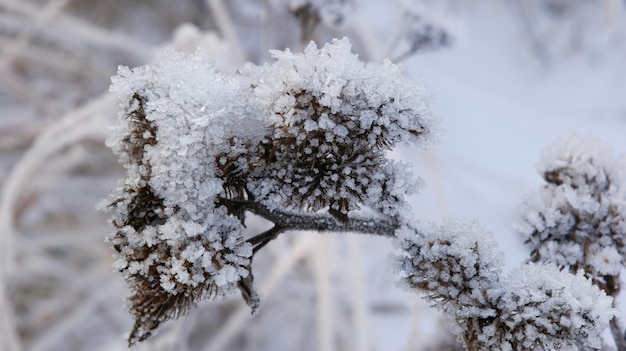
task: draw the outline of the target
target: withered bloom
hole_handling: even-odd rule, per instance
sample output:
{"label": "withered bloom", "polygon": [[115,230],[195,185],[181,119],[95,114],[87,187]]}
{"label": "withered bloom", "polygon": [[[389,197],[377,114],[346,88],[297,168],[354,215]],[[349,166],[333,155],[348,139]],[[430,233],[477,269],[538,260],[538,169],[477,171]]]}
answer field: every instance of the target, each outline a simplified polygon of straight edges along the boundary
{"label": "withered bloom", "polygon": [[[157,65],[130,70],[121,68],[110,89],[120,98],[120,114],[122,122],[107,141],[127,170],[127,176],[119,185],[108,201],[108,208],[114,211],[112,223],[116,230],[108,239],[117,252],[114,267],[122,273],[132,292],[128,307],[136,321],[128,343],[144,340],[164,321],[182,316],[197,302],[205,298],[226,296],[242,286],[252,305],[256,305],[258,299],[251,286],[250,268],[252,245],[243,240],[241,220],[217,203],[218,199],[231,193],[229,183],[237,183],[236,176],[230,173],[227,177],[219,166],[222,159],[233,156],[237,151],[244,152],[234,139],[226,140],[238,116],[256,113],[244,105],[220,106],[220,102],[241,99],[237,87],[196,56],[190,57],[169,51]],[[238,140],[246,142],[257,137],[240,128]],[[254,121],[245,122],[255,128]],[[184,61],[187,66],[177,66]]]}

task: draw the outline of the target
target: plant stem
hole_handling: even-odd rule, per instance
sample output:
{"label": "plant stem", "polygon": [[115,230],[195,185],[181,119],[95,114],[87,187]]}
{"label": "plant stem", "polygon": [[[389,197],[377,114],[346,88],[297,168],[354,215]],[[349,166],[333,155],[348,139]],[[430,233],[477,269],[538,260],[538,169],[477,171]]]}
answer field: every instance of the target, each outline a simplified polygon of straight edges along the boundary
{"label": "plant stem", "polygon": [[619,324],[616,316],[610,322],[610,327],[611,333],[615,341],[616,346],[618,351],[626,351],[626,331]]}
{"label": "plant stem", "polygon": [[219,202],[228,208],[233,213],[241,213],[244,211],[248,211],[264,218],[274,223],[274,227],[247,240],[254,246],[254,252],[256,252],[270,241],[274,239],[280,234],[286,231],[308,231],[333,232],[351,232],[381,236],[386,237],[392,237],[399,225],[397,221],[392,218],[373,218],[351,217],[345,222],[339,221],[330,215],[301,213],[275,209],[271,209],[251,199],[223,199]]}
{"label": "plant stem", "polygon": [[249,239],[247,241],[253,245],[253,253],[255,253],[263,247],[272,240],[276,238],[276,237],[285,230],[281,227],[277,225],[268,230]]}
{"label": "plant stem", "polygon": [[[616,345],[617,351],[626,351],[626,331],[620,324],[616,315],[610,322],[610,330],[613,337]],[[615,307],[615,298],[619,295],[620,289],[619,280],[619,276],[607,275],[609,276],[605,276],[606,286],[603,288],[607,294],[613,297],[613,307]]]}

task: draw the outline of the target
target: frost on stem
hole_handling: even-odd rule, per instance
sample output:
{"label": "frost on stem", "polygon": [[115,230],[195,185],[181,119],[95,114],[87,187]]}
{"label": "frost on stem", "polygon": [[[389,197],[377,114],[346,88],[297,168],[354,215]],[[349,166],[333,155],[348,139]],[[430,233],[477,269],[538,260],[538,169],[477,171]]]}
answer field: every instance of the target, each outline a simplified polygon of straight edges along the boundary
{"label": "frost on stem", "polygon": [[610,148],[591,138],[582,138],[572,134],[545,150],[538,167],[546,182],[545,186],[527,198],[523,204],[521,218],[515,228],[526,238],[526,242],[531,248],[531,262],[551,262],[572,272],[582,269],[588,277],[609,294],[615,296],[618,288],[618,276],[626,260],[626,222],[624,217],[626,193],[624,185],[624,171],[626,164],[623,159],[614,156]]}
{"label": "frost on stem", "polygon": [[[434,140],[436,125],[420,89],[401,75],[400,68],[387,61],[380,64],[364,64],[352,53],[348,40],[343,38],[319,49],[312,43],[303,54],[273,52],[277,62],[261,67],[249,65],[234,75],[223,74],[201,59],[202,54],[190,55],[169,51],[154,65],[132,69],[121,67],[111,86],[119,101],[120,121],[107,142],[128,172],[103,207],[113,212],[112,224],[116,230],[108,239],[116,252],[114,267],[121,272],[130,286],[129,309],[136,321],[129,338],[129,344],[144,340],[163,322],[186,313],[195,303],[205,298],[226,296],[239,288],[245,301],[255,310],[260,302],[253,286],[251,263],[254,253],[283,231],[290,230],[315,230],[354,231],[390,236],[397,226],[407,193],[415,190],[417,182],[402,163],[389,161],[384,153],[399,142],[412,143],[424,149]],[[243,236],[244,215],[246,211],[261,215],[275,224],[273,228],[246,240]],[[377,218],[359,218],[349,212],[365,205],[378,212]]]}
{"label": "frost on stem", "polygon": [[423,224],[398,228],[396,245],[403,253],[395,258],[396,268],[404,275],[402,286],[423,291],[436,307],[444,311],[455,326],[454,331],[461,337],[468,350],[574,350],[580,345],[598,349],[601,345],[600,335],[613,317],[612,299],[583,276],[559,271],[557,267],[528,264],[503,278],[501,273],[502,257],[498,252],[493,240],[480,225],[474,222],[450,221],[442,225]]}

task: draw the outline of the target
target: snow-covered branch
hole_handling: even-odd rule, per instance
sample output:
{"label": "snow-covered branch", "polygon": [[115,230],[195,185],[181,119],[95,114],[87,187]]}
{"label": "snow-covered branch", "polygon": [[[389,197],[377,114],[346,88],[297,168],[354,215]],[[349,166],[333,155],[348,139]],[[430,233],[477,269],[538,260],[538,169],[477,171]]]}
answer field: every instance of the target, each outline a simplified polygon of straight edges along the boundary
{"label": "snow-covered branch", "polygon": [[[273,65],[260,67],[249,65],[233,76],[219,72],[199,55],[189,56],[169,50],[154,66],[133,69],[121,68],[111,89],[119,98],[121,122],[107,142],[127,169],[127,176],[103,206],[114,212],[112,223],[116,230],[108,239],[118,253],[115,265],[131,286],[130,310],[137,319],[129,343],[145,339],[162,321],[183,315],[195,302],[208,297],[227,296],[238,288],[253,311],[259,303],[254,291],[250,266],[253,254],[284,230],[353,231],[391,236],[407,204],[405,195],[416,191],[419,183],[402,163],[388,159],[385,152],[400,142],[426,148],[435,140],[437,125],[418,85],[403,77],[399,67],[387,61],[380,64],[364,64],[354,55],[346,38],[319,49],[313,43],[301,54],[273,52],[277,60]],[[249,240],[243,238],[244,214],[248,210],[273,222],[275,227]],[[365,207],[374,213],[371,218],[358,218],[353,211]]]}
{"label": "snow-covered branch", "polygon": [[[423,291],[436,306],[447,312],[468,350],[570,349],[580,346],[595,348],[602,346],[600,335],[615,315],[611,298],[583,275],[560,271],[556,266],[528,264],[506,277],[501,272],[502,261],[493,241],[479,224],[453,221],[441,225],[415,224],[405,197],[421,185],[405,164],[389,159],[386,152],[402,142],[425,150],[437,139],[438,125],[419,85],[404,78],[399,67],[389,61],[363,64],[353,52],[346,38],[320,48],[311,43],[303,52],[273,51],[276,62],[263,66],[247,65],[234,75],[219,72],[198,54],[189,56],[169,50],[154,65],[132,69],[121,67],[110,90],[118,96],[121,119],[107,142],[128,172],[103,207],[113,212],[112,224],[115,230],[108,239],[117,253],[114,265],[123,275],[132,291],[128,307],[136,322],[128,340],[130,344],[144,340],[165,321],[184,315],[200,300],[228,296],[239,290],[254,313],[260,304],[251,272],[254,254],[285,231],[359,232],[392,238],[402,252],[395,260],[406,287]],[[245,213],[253,213],[274,223],[273,227],[248,239],[244,236]],[[565,183],[567,173],[554,175],[560,181]]]}
{"label": "snow-covered branch", "polygon": [[264,218],[272,222],[281,232],[290,230],[303,231],[312,230],[317,231],[340,232],[349,232],[369,234],[388,237],[393,237],[395,229],[398,227],[398,222],[390,218],[358,217],[351,217],[346,221],[341,221],[331,215],[319,214],[302,213],[269,209],[267,206],[251,200],[236,200],[226,199],[221,201],[229,210],[234,209],[248,211]]}

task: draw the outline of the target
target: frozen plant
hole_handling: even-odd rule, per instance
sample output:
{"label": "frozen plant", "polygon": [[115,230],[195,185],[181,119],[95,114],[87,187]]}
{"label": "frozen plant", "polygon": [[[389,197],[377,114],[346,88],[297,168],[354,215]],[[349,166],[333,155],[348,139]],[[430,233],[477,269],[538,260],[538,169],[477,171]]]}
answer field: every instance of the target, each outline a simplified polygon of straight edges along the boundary
{"label": "frozen plant", "polygon": [[[114,267],[121,272],[131,289],[128,307],[136,322],[128,338],[131,345],[150,336],[162,322],[182,316],[200,300],[230,295],[238,290],[254,313],[259,303],[252,276],[253,255],[281,233],[292,230],[313,230],[331,232],[355,232],[395,238],[403,253],[397,258],[406,286],[425,291],[438,307],[448,311],[468,349],[566,348],[574,345],[599,346],[599,335],[613,315],[610,298],[583,277],[561,272],[552,267],[530,265],[519,270],[518,277],[502,278],[499,257],[493,243],[479,224],[456,221],[440,226],[411,223],[406,195],[416,191],[420,184],[403,163],[390,160],[386,152],[402,142],[426,150],[437,138],[438,126],[420,86],[402,76],[401,68],[388,61],[363,64],[353,52],[347,38],[319,48],[312,43],[301,53],[274,51],[275,63],[263,66],[247,65],[234,75],[220,73],[199,54],[189,56],[169,50],[154,65],[132,69],[121,67],[110,88],[119,100],[120,122],[107,141],[128,172],[103,207],[113,212],[112,224],[115,230],[108,239],[116,252]],[[253,213],[274,223],[269,230],[246,238],[243,231],[246,213]]]}
{"label": "frozen plant", "polygon": [[[583,138],[575,135],[569,135],[546,149],[537,168],[547,182],[539,191],[529,196],[524,202],[520,219],[516,226],[517,230],[524,236],[531,250],[530,261],[556,264],[559,268],[573,272],[581,271],[610,296],[617,297],[620,291],[620,274],[626,262],[626,219],[624,215],[626,208],[626,180],[624,172],[626,164],[623,158],[615,156],[609,147],[590,137]],[[619,350],[626,350],[626,337],[624,329],[615,318],[611,323],[611,328]]]}
{"label": "frozen plant", "polygon": [[[318,49],[313,43],[301,54],[274,52],[275,64],[260,67],[249,65],[238,74],[228,75],[218,72],[198,54],[191,56],[169,50],[154,66],[131,69],[121,67],[110,89],[119,99],[121,122],[107,141],[127,170],[127,178],[121,181],[105,206],[114,212],[112,223],[116,230],[108,239],[117,252],[115,266],[124,276],[133,291],[128,306],[137,321],[129,338],[130,343],[145,339],[162,321],[178,317],[197,301],[212,296],[226,296],[238,288],[254,310],[258,304],[258,296],[254,291],[250,266],[253,254],[281,232],[294,229],[307,230],[354,231],[392,235],[401,209],[405,207],[404,196],[415,189],[417,183],[402,164],[387,159],[384,153],[399,142],[416,144],[425,149],[435,137],[436,124],[419,86],[403,77],[399,68],[387,61],[380,64],[364,64],[354,55],[347,38]],[[243,238],[244,214],[248,210],[275,223],[270,230],[248,239]],[[362,205],[380,211],[380,218],[360,218],[348,216]]]}
{"label": "frozen plant", "polygon": [[468,350],[576,350],[578,346],[598,348],[602,345],[600,335],[607,326],[614,313],[611,307],[612,299],[581,275],[574,275],[560,271],[554,266],[529,264],[511,272],[507,277],[502,274],[503,257],[497,249],[495,242],[484,228],[477,223],[455,220],[440,224],[421,223],[401,227],[397,232],[396,246],[404,253],[395,258],[396,269],[404,275],[402,286],[423,291],[427,298],[451,320],[455,334],[459,335]]}

